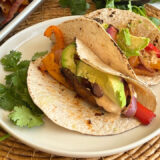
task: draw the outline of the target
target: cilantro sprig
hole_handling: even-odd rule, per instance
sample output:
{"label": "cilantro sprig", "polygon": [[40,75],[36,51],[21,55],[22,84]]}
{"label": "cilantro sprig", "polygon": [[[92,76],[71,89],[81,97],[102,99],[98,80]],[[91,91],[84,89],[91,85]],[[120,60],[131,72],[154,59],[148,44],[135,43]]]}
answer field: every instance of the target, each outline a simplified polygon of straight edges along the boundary
{"label": "cilantro sprig", "polygon": [[[30,62],[29,60],[21,60],[22,53],[21,53],[17,51],[11,51],[10,54],[4,56],[0,61],[5,71],[9,72],[9,74],[5,76],[5,84],[0,84],[0,107],[6,110],[11,111],[12,111],[9,115],[10,120],[16,125],[20,127],[29,127],[39,126],[43,124],[43,114],[41,110],[34,104],[29,94],[27,86],[27,73]],[[40,57],[45,55],[48,52],[37,52],[32,58],[32,60],[35,60]]]}
{"label": "cilantro sprig", "polygon": [[66,8],[67,7],[71,9],[71,13],[74,15],[80,15],[85,14],[86,10],[89,9],[90,5],[89,7],[89,3],[86,2],[86,0],[59,0],[59,4],[60,2],[61,7]]}

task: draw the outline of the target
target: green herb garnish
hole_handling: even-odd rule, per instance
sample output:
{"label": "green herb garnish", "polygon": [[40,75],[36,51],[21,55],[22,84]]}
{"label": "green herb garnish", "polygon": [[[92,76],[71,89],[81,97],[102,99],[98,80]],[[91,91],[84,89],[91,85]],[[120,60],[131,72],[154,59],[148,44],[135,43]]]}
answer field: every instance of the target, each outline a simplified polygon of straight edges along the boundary
{"label": "green herb garnish", "polygon": [[[27,73],[30,62],[31,61],[25,60],[21,60],[21,58],[22,54],[20,52],[16,51],[11,51],[10,54],[4,56],[0,61],[4,69],[4,70],[9,72],[9,74],[5,76],[5,84],[0,84],[0,107],[6,110],[11,111],[12,111],[9,115],[10,120],[16,125],[20,127],[24,127],[25,126],[30,127],[39,126],[43,124],[43,114],[41,110],[34,104],[29,94],[27,86]],[[38,52],[40,53],[36,53],[31,60],[35,60],[41,56],[45,55],[48,52]]]}
{"label": "green herb garnish", "polygon": [[40,52],[34,53],[36,54],[32,57],[32,61],[34,61],[43,56],[47,54],[49,52],[47,51],[42,51],[44,52]]}
{"label": "green herb garnish", "polygon": [[64,8],[67,7],[71,9],[71,13],[74,15],[80,15],[85,14],[86,10],[89,9],[90,6],[89,5],[86,1],[87,0],[59,0],[60,5]]}
{"label": "green herb garnish", "polygon": [[42,115],[36,115],[32,113],[34,112],[31,112],[31,110],[25,106],[15,106],[13,110],[9,115],[10,120],[16,125],[20,127],[26,127],[31,128],[37,126],[39,126],[43,124]]}

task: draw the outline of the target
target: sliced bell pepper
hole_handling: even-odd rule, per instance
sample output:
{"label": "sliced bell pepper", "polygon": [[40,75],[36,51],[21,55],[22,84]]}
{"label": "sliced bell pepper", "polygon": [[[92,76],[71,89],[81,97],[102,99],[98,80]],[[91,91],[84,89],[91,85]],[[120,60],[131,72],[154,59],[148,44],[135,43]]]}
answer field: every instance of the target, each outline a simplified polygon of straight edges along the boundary
{"label": "sliced bell pepper", "polygon": [[54,32],[55,40],[56,38],[56,43],[54,45],[52,49],[52,53],[53,52],[64,49],[65,46],[63,33],[61,31],[57,26],[49,26],[44,33],[44,37],[45,35],[46,37],[51,38],[51,37]]}
{"label": "sliced bell pepper", "polygon": [[52,48],[51,53],[50,53],[42,59],[42,63],[41,64],[40,69],[42,72],[46,71],[56,80],[62,84],[66,87],[70,89],[72,88],[70,86],[62,75],[60,70],[60,66],[59,63],[56,62],[56,57],[61,57],[57,54],[61,54],[60,52],[62,51],[65,45],[64,44],[64,38],[62,33],[60,29],[56,26],[51,26],[49,27],[48,27],[44,33],[45,36],[51,38],[52,34],[54,33],[56,39],[56,43],[54,44]]}
{"label": "sliced bell pepper", "polygon": [[150,124],[152,120],[156,117],[155,113],[154,113],[150,110],[148,109],[138,102],[137,103],[137,110],[135,116],[142,124],[146,125]]}
{"label": "sliced bell pepper", "polygon": [[70,89],[71,89],[70,85],[67,83],[65,79],[62,75],[60,70],[60,66],[56,63],[55,63],[54,59],[54,55],[53,53],[49,53],[46,57],[44,57],[42,61],[42,66],[41,64],[40,68],[42,71],[43,72],[44,70],[48,70],[46,71],[56,80],[62,84],[66,87]]}
{"label": "sliced bell pepper", "polygon": [[151,43],[149,43],[149,44],[145,49],[147,52],[154,51],[159,59],[160,57],[160,49],[159,49]]}
{"label": "sliced bell pepper", "polygon": [[132,67],[135,67],[139,65],[140,64],[139,57],[137,56],[132,56],[129,58],[129,62]]}
{"label": "sliced bell pepper", "polygon": [[151,68],[160,70],[160,60],[158,58],[158,62],[156,64],[152,63],[150,64]]}

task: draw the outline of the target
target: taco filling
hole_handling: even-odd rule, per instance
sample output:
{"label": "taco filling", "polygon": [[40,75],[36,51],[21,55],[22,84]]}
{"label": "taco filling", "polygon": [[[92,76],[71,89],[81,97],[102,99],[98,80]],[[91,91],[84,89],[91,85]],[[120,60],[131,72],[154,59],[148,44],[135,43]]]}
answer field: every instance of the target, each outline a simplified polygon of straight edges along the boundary
{"label": "taco filling", "polygon": [[113,25],[103,24],[102,25],[106,31],[112,38],[117,44],[123,52],[128,59],[129,62],[136,74],[139,75],[152,76],[159,75],[160,73],[160,49],[158,49],[155,45],[151,43],[149,38],[133,36],[130,32],[131,28],[131,24],[128,28],[123,28],[119,30],[115,27]]}
{"label": "taco filling", "polygon": [[51,37],[53,32],[56,38],[56,42],[53,47],[50,53],[42,59],[40,67],[39,67],[42,72],[47,72],[56,80],[68,88],[75,91],[79,96],[87,101],[92,104],[96,106],[102,107],[106,112],[113,113],[119,115],[123,115],[127,117],[134,117],[138,119],[142,124],[149,124],[156,115],[137,101],[137,95],[133,85],[129,83],[123,78],[106,73],[99,70],[87,64],[81,60],[77,53],[76,46],[77,41],[72,43],[67,46],[65,46],[63,35],[59,28],[55,26],[50,26],[45,32],[45,36],[52,38]]}

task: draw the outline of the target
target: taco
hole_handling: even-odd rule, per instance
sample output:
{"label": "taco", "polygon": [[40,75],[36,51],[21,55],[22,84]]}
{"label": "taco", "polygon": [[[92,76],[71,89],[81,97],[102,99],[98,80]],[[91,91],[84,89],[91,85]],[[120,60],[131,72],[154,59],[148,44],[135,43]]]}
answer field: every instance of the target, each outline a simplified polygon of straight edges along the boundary
{"label": "taco", "polygon": [[[52,38],[55,43],[50,53],[41,59],[39,59],[31,63],[29,67],[27,79],[28,89],[31,96],[35,104],[56,124],[65,128],[85,134],[94,135],[112,135],[121,133],[134,128],[141,124],[149,124],[155,116],[154,112],[156,108],[156,100],[151,90],[141,83],[135,80],[125,76],[109,67],[99,59],[96,55],[86,44],[87,40],[91,46],[94,45],[93,41],[87,38],[92,36],[90,34],[93,36],[94,27],[97,27],[97,22],[83,18],[73,20],[62,23],[58,26],[50,26],[45,32],[45,36]],[[86,22],[91,26],[90,31],[87,29]],[[87,37],[82,42],[81,38],[85,36]],[[52,35],[54,32],[54,39]]]}
{"label": "taco", "polygon": [[[119,60],[119,64],[123,64],[131,66],[135,73],[138,77],[138,79],[144,82],[149,85],[159,84],[160,80],[160,29],[156,26],[147,18],[126,10],[112,9],[102,9],[91,13],[85,16],[96,21],[101,24],[116,45],[113,47],[117,47],[121,49],[121,52],[117,50],[117,56],[123,57],[123,61]],[[129,76],[130,72],[128,69],[128,75],[125,71],[121,72]],[[114,62],[114,56],[111,55],[112,59],[111,63]],[[98,56],[103,60],[103,54]],[[108,53],[107,58],[110,53]]]}

